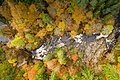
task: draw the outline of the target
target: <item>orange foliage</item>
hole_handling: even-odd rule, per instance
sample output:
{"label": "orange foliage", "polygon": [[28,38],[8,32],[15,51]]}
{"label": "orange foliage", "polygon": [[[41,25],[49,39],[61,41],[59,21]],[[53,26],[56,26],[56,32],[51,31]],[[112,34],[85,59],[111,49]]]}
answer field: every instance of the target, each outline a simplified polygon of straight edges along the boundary
{"label": "orange foliage", "polygon": [[115,24],[114,23],[114,18],[112,18],[108,20],[107,19],[106,24],[111,25]]}
{"label": "orange foliage", "polygon": [[61,67],[57,74],[60,78],[68,71],[68,68],[64,66],[61,66]]}
{"label": "orange foliage", "polygon": [[79,70],[81,68],[79,67],[72,65],[68,67],[68,71],[70,75],[76,74]]}
{"label": "orange foliage", "polygon": [[47,68],[51,70],[58,71],[59,71],[60,67],[60,64],[59,64],[57,59],[53,59],[49,61],[45,64],[47,64]]}
{"label": "orange foliage", "polygon": [[23,70],[27,70],[28,65],[26,64],[25,63],[22,67]]}
{"label": "orange foliage", "polygon": [[38,70],[34,67],[29,71],[28,72],[28,76],[29,80],[34,80],[34,76],[37,74]]}
{"label": "orange foliage", "polygon": [[79,25],[73,24],[71,25],[66,27],[67,31],[78,30],[79,29]]}
{"label": "orange foliage", "polygon": [[71,56],[73,61],[75,61],[76,62],[78,58],[78,54],[72,54],[72,56]]}
{"label": "orange foliage", "polygon": [[43,66],[46,67],[47,67],[47,64],[45,62]]}

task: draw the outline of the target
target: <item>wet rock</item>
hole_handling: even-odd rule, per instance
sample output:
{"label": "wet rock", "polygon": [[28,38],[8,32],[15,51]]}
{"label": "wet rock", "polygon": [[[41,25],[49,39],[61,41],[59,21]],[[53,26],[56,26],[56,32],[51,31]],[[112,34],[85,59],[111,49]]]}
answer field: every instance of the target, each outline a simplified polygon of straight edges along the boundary
{"label": "wet rock", "polygon": [[[4,37],[0,35],[0,42],[8,42],[9,40],[9,39]],[[8,26],[8,25],[2,22],[0,22],[0,29],[4,28]],[[2,30],[0,30],[0,31],[1,31]]]}
{"label": "wet rock", "polygon": [[0,28],[7,27],[8,25],[2,22],[0,22]]}
{"label": "wet rock", "polygon": [[4,36],[0,36],[0,42],[8,42],[9,40],[9,38],[5,38]]}
{"label": "wet rock", "polygon": [[87,65],[88,66],[96,66],[99,61],[101,57],[101,55],[104,55],[105,54],[107,50],[105,42],[103,38],[100,39],[93,42],[89,42],[91,43],[89,44],[85,47],[86,49],[85,50],[83,60],[82,58],[83,63]]}

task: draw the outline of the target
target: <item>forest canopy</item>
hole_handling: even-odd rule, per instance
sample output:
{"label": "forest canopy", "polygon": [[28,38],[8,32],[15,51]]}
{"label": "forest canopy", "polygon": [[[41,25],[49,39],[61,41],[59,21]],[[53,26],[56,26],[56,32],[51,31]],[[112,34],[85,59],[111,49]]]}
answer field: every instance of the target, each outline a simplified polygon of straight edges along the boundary
{"label": "forest canopy", "polygon": [[[120,0],[0,0],[0,21],[7,25],[0,25],[0,36],[4,39],[0,39],[0,69],[1,73],[0,76],[0,80],[119,80],[120,78],[120,36],[119,38],[120,32]],[[4,40],[5,37],[8,40]]]}

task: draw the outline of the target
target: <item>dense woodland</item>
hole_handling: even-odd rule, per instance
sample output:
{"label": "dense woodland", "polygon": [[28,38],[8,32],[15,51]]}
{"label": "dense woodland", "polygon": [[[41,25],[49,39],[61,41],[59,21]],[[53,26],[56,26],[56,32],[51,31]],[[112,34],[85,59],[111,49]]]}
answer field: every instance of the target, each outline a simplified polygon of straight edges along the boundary
{"label": "dense woodland", "polygon": [[120,80],[120,36],[119,38],[120,32],[120,0],[0,0],[0,21],[6,24],[8,26],[0,26],[0,35],[8,39],[7,41],[1,40],[0,45],[0,80]]}

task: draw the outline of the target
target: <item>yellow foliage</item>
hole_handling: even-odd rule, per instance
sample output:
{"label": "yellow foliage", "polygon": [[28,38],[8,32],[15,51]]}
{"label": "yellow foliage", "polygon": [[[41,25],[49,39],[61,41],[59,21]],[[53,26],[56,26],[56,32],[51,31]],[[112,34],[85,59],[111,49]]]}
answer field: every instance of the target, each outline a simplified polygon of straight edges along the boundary
{"label": "yellow foliage", "polygon": [[23,75],[23,77],[27,78],[28,75],[26,71]]}
{"label": "yellow foliage", "polygon": [[34,45],[37,45],[38,43],[39,42],[34,42]]}
{"label": "yellow foliage", "polygon": [[75,31],[71,31],[70,33],[71,37],[75,37],[77,34],[77,32]]}
{"label": "yellow foliage", "polygon": [[23,48],[25,46],[25,42],[24,38],[23,38],[19,36],[15,36],[14,40],[10,41],[10,43],[6,44],[10,47]]}
{"label": "yellow foliage", "polygon": [[98,19],[93,18],[92,20],[88,20],[88,24],[93,25],[91,24],[95,24],[93,23]]}
{"label": "yellow foliage", "polygon": [[64,12],[64,9],[57,9],[56,13],[57,11],[56,15],[59,16]]}
{"label": "yellow foliage", "polygon": [[0,6],[0,14],[6,18],[6,19],[11,20],[12,18],[10,11],[10,9],[9,9],[7,4],[6,6],[6,2],[3,2],[2,6]]}
{"label": "yellow foliage", "polygon": [[16,28],[18,32],[21,31],[27,31],[29,27],[33,26],[33,24],[38,17],[39,15],[39,13],[36,8],[34,4],[31,4],[30,6],[23,4],[25,3],[20,2],[17,4],[16,4],[13,2],[9,0],[8,2],[8,6],[9,5],[12,17],[12,20],[11,27],[12,25],[15,30]]}
{"label": "yellow foliage", "polygon": [[77,22],[75,23],[80,24],[80,21],[84,21],[86,18],[85,13],[82,11],[84,10],[82,10],[77,6],[74,7],[74,12],[72,14],[72,18]]}
{"label": "yellow foliage", "polygon": [[59,22],[58,28],[60,28],[63,32],[65,28],[65,22],[63,21],[61,22]]}
{"label": "yellow foliage", "polygon": [[8,60],[9,63],[14,63],[18,60],[15,59],[11,59],[13,60]]}
{"label": "yellow foliage", "polygon": [[43,21],[39,19],[39,21],[38,19],[35,23],[35,25],[39,25],[39,27],[44,27]]}
{"label": "yellow foliage", "polygon": [[85,32],[87,30],[89,30],[89,25],[87,23],[84,28]]}
{"label": "yellow foliage", "polygon": [[[20,2],[17,4],[13,2],[15,1],[11,0],[7,0],[8,5],[10,8],[11,14],[12,16],[11,25],[13,29],[17,30],[18,34],[23,34],[26,32],[32,32],[30,33],[35,35],[39,30],[39,26],[42,27],[43,27],[43,23],[39,20],[38,22],[38,17],[40,12],[38,11],[35,5],[36,4],[27,5],[24,3]],[[11,45],[19,47],[18,48],[23,47],[21,48],[26,47],[28,47],[27,45],[32,45],[30,46],[28,46],[30,47],[34,45],[35,47],[35,44],[37,48],[37,43],[34,43],[35,39],[33,35],[33,38],[32,36],[28,36],[31,38],[27,38],[23,35],[22,38],[23,38],[25,39],[23,40],[18,40],[19,42],[16,41],[17,40],[12,41],[13,42],[9,44]],[[21,44],[20,41],[23,43],[24,42],[24,43],[22,46]],[[28,42],[25,43],[24,41],[25,40]],[[44,35],[42,34],[41,34],[42,36]],[[21,35],[19,36],[21,37]],[[13,43],[14,41],[14,45]],[[20,43],[19,45],[18,43],[19,43]],[[18,46],[20,45],[20,47]]]}
{"label": "yellow foliage", "polygon": [[50,24],[47,24],[46,29],[48,31],[53,31],[54,27]]}
{"label": "yellow foliage", "polygon": [[14,59],[11,59],[13,60],[9,60],[7,61],[11,64],[13,64],[13,66],[16,66],[17,63],[15,62],[18,60]]}
{"label": "yellow foliage", "polygon": [[105,80],[109,80],[108,76],[105,75]]}
{"label": "yellow foliage", "polygon": [[41,30],[35,35],[41,38],[42,40],[43,38],[47,33],[46,29],[43,29]]}
{"label": "yellow foliage", "polygon": [[[13,19],[15,22],[19,20],[20,20],[21,16],[20,15],[22,14],[22,10],[20,9],[23,9],[24,6],[22,4],[24,3],[19,3],[18,5],[14,5],[16,4],[12,1],[14,0],[8,0],[8,4],[10,8],[11,14],[13,18]],[[20,7],[20,5],[21,5],[21,6]]]}
{"label": "yellow foliage", "polygon": [[119,71],[120,69],[120,63],[117,63],[116,67]]}
{"label": "yellow foliage", "polygon": [[118,58],[118,62],[120,62],[120,55]]}

